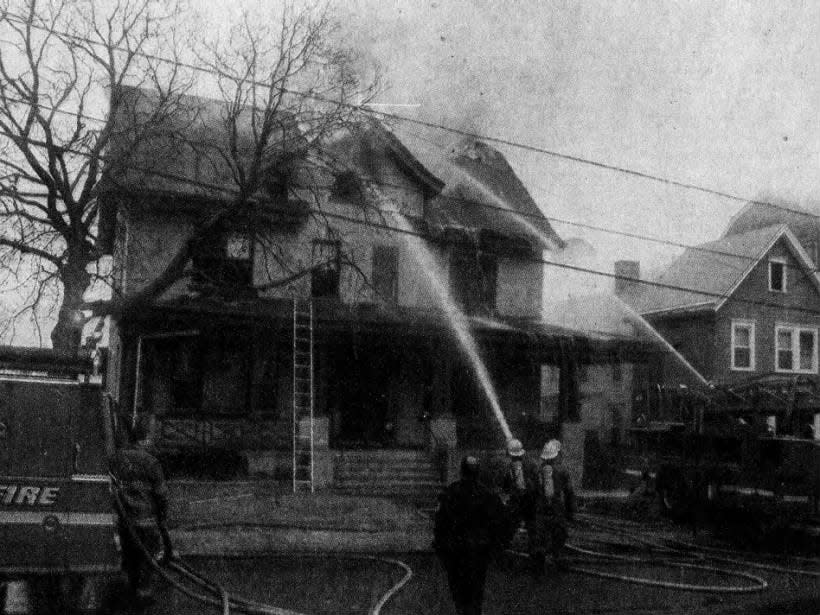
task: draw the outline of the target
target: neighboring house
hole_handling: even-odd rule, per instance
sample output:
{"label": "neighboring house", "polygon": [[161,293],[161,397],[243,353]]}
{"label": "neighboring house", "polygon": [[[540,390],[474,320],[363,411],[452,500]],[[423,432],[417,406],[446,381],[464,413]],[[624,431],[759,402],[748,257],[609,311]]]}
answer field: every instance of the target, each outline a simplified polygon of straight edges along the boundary
{"label": "neighboring house", "polygon": [[816,264],[820,255],[820,218],[818,214],[789,203],[750,202],[734,215],[727,226],[723,236],[726,237],[775,225],[785,224],[798,240],[811,259]]}
{"label": "neighboring house", "polygon": [[[473,337],[513,433],[535,448],[553,426],[576,412],[572,383],[578,361],[603,361],[621,351],[619,340],[593,338],[542,321],[542,249],[564,245],[500,153],[479,142],[448,158],[453,176],[447,185],[430,172],[389,129],[371,121],[322,144],[322,165],[316,152],[305,151],[272,171],[252,216],[232,218],[194,257],[186,275],[139,313],[124,314],[112,326],[108,383],[121,416],[156,415],[160,428],[159,446],[168,450],[215,448],[240,452],[254,469],[285,476],[290,472],[299,395],[300,353],[309,352],[315,377],[309,394],[314,408],[315,485],[327,484],[340,475],[341,451],[378,449],[431,451],[442,448],[494,449],[504,442],[483,387],[452,330],[450,311],[431,280],[440,282],[464,315],[460,320]],[[112,182],[103,198],[102,227],[111,246],[119,291],[129,294],[151,283],[200,220],[231,198],[214,186],[224,171],[188,152],[165,154],[162,147],[146,144],[159,174],[131,168]],[[563,385],[556,420],[549,423],[539,412],[542,365],[558,365]],[[207,137],[218,103],[196,99],[196,104],[212,110],[190,128]],[[312,341],[298,333],[299,312],[312,310]],[[516,222],[520,213],[527,213],[527,224]],[[138,98],[141,90],[125,90]]]}
{"label": "neighboring house", "polygon": [[[748,229],[736,218],[731,229],[744,231],[728,234],[718,240],[688,249],[655,280],[669,287],[628,284],[622,286],[622,297],[662,334],[672,347],[707,379],[715,383],[731,384],[770,374],[785,376],[804,375],[817,378],[818,372],[818,330],[820,326],[820,285],[813,260],[787,225],[781,224]],[[663,379],[670,384],[682,381],[683,373],[680,363],[671,358],[664,363]]]}

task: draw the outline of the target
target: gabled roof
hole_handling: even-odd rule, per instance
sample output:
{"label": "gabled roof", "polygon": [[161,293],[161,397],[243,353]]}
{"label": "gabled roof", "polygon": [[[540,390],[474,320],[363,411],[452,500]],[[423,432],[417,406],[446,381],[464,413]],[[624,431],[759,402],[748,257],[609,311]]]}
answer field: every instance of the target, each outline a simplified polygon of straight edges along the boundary
{"label": "gabled roof", "polygon": [[811,260],[794,235],[785,225],[779,224],[732,235],[688,249],[654,281],[660,284],[687,289],[695,289],[700,292],[648,285],[638,285],[638,291],[626,300],[641,314],[672,312],[712,311],[719,309],[780,238],[786,239],[793,253],[820,293],[820,282],[814,272]]}
{"label": "gabled roof", "polygon": [[818,241],[820,235],[820,209],[816,203],[811,209],[803,208],[790,203],[777,203],[758,201],[753,201],[748,203],[732,217],[724,233],[724,237],[735,234],[741,234],[757,229],[779,224],[786,224],[801,242],[812,241]]}
{"label": "gabled roof", "polygon": [[431,223],[445,227],[494,231],[506,236],[523,237],[541,247],[562,248],[564,244],[502,153],[482,141],[476,140],[466,141],[448,152],[418,135],[400,130],[397,135],[411,150],[417,158],[446,184],[440,196],[432,200],[427,212]]}
{"label": "gabled roof", "polygon": [[384,124],[374,118],[368,118],[360,123],[343,130],[323,144],[323,150],[334,155],[336,159],[332,166],[340,167],[360,173],[364,171],[365,179],[377,184],[381,181],[390,182],[381,179],[372,158],[376,156],[389,157],[407,175],[419,184],[428,197],[440,193],[444,186],[444,182],[427,169]]}

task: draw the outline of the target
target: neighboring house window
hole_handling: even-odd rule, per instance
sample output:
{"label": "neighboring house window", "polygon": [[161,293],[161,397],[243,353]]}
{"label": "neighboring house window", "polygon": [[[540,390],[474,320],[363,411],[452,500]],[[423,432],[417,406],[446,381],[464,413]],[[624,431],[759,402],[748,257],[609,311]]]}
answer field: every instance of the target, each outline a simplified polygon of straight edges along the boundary
{"label": "neighboring house window", "polygon": [[193,260],[195,271],[195,281],[202,286],[211,287],[228,287],[234,289],[238,287],[250,288],[252,284],[252,264],[253,242],[249,232],[240,230],[225,231],[215,232],[201,242],[194,255]]}
{"label": "neighboring house window", "polygon": [[372,256],[372,284],[376,299],[390,303],[397,303],[398,299],[399,252],[397,247],[391,246],[374,246]]}
{"label": "neighboring house window", "polygon": [[818,261],[818,245],[816,241],[807,241],[804,245],[806,251],[814,264],[816,265]]}
{"label": "neighboring house window", "polygon": [[772,291],[785,293],[787,289],[787,277],[786,262],[783,260],[773,260],[775,259],[769,261],[769,290]]}
{"label": "neighboring house window", "polygon": [[498,269],[497,259],[494,255],[480,252],[476,250],[457,249],[453,251],[450,268],[450,278],[454,298],[464,313],[469,315],[482,314],[493,314],[496,309],[496,293]]}
{"label": "neighboring house window", "polygon": [[817,329],[804,327],[779,325],[775,327],[775,372],[817,373]]}
{"label": "neighboring house window", "polygon": [[754,322],[748,321],[732,321],[731,340],[731,369],[742,371],[754,371],[755,367],[755,327]]}
{"label": "neighboring house window", "polygon": [[316,240],[313,244],[313,252],[312,257],[313,269],[311,275],[311,296],[315,298],[338,298],[340,283],[340,245],[338,241],[332,240]]}

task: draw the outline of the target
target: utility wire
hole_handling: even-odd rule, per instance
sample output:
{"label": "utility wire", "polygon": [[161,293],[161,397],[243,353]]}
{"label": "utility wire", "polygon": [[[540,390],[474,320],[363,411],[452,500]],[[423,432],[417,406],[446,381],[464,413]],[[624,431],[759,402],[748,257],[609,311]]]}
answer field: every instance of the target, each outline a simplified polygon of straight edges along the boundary
{"label": "utility wire", "polygon": [[[726,294],[642,279],[580,266],[557,262],[533,256],[523,259],[529,262],[536,263],[582,273],[627,281],[639,285],[675,290],[707,297],[723,299],[727,298]],[[310,207],[307,212],[321,217],[332,218],[400,234],[413,235],[434,242],[438,240],[434,235],[405,229],[387,224],[370,221],[326,211],[320,208]],[[227,186],[192,179],[182,175],[141,167],[128,166],[129,170],[146,173],[154,177],[169,179],[196,187],[212,190],[222,197],[229,197],[233,195],[234,190]],[[737,302],[764,307],[770,307],[778,309],[786,309],[820,315],[820,311],[800,306],[785,306],[765,301],[737,298]],[[48,147],[48,143],[27,138],[22,140],[38,147]],[[82,156],[91,156],[86,152],[63,147],[63,150]],[[282,208],[267,210],[272,213],[288,211]],[[107,157],[100,154],[99,159],[106,162]],[[215,195],[200,195],[214,197]],[[387,212],[379,210],[383,214]]]}
{"label": "utility wire", "polygon": [[[695,245],[665,239],[576,221],[557,217],[552,215],[539,214],[517,211],[497,205],[453,195],[442,196],[451,201],[501,212],[524,218],[530,218],[539,223],[545,220],[556,223],[654,243],[752,262],[757,261],[756,257]],[[105,124],[107,120],[85,113],[58,108],[39,102],[34,102],[12,97],[5,97],[9,102],[25,105],[32,105],[43,109],[70,116],[97,122]],[[373,186],[377,186],[402,189],[407,187],[372,177],[361,176],[360,179]],[[422,137],[416,133],[412,133],[414,137],[421,139],[443,150],[446,149],[430,140]],[[803,271],[802,267],[786,264],[786,268],[798,271]],[[80,155],[84,154],[63,147],[63,150]],[[35,142],[41,146],[46,147],[45,142]],[[815,267],[810,270],[816,273],[819,268]],[[546,190],[539,185],[539,189]]]}
{"label": "utility wire", "polygon": [[[281,88],[282,92],[360,111],[364,113],[422,126],[458,135],[496,143],[561,159],[665,184],[683,188],[739,202],[755,202],[800,215],[820,218],[820,214],[815,214],[798,209],[745,197],[726,191],[705,187],[692,183],[670,179],[656,174],[640,171],[609,163],[593,160],[507,139],[464,130],[436,123],[407,117],[329,98],[321,95],[288,88]],[[126,53],[130,53],[143,58],[223,78],[236,79],[236,77],[222,71],[168,58],[154,54],[124,49],[118,46],[108,46],[99,41],[34,23],[24,17],[10,12],[5,12],[6,18],[52,34]],[[269,89],[271,84],[249,79],[248,84]]]}
{"label": "utility wire", "polygon": [[[533,257],[525,259],[531,262],[578,272],[631,282],[635,284],[684,292],[713,298],[726,299],[725,294],[647,280]],[[538,148],[505,140],[451,128],[446,126],[405,118],[382,112],[371,111],[360,106],[325,99],[325,101],[376,114],[444,130],[475,138],[538,151]],[[432,235],[410,231],[398,227],[375,223],[325,211],[318,208],[309,208],[309,213],[369,226],[392,232],[416,235],[430,241],[436,241]],[[160,171],[130,167],[130,169],[212,190],[224,195],[231,192],[230,188]],[[735,299],[739,302],[758,306],[785,309],[819,315],[820,311],[800,306],[785,306],[769,302],[749,299]],[[725,195],[736,200],[749,201],[743,198],[692,185],[686,185],[663,178],[626,170],[624,171],[632,174],[719,195]],[[217,71],[148,54],[138,53],[146,58],[178,65],[213,74],[220,75]],[[29,24],[34,28],[97,45],[102,43],[35,24]],[[814,217],[820,217],[816,214],[795,210],[769,203],[764,203],[779,209]],[[39,147],[49,147],[45,142],[26,138],[21,139]],[[67,152],[82,156],[90,156],[88,152],[63,148]],[[282,89],[286,92],[316,98],[314,95]],[[25,20],[10,13],[6,16],[15,18],[22,23],[29,23]],[[619,170],[616,166],[598,165],[615,170]],[[268,87],[265,83],[253,82],[254,85]],[[577,161],[592,164],[597,163],[583,159]],[[20,100],[20,104],[33,104],[29,101]],[[542,153],[555,154],[544,149]],[[105,156],[99,155],[100,160],[105,160]],[[735,257],[739,256],[728,253],[726,255]]]}

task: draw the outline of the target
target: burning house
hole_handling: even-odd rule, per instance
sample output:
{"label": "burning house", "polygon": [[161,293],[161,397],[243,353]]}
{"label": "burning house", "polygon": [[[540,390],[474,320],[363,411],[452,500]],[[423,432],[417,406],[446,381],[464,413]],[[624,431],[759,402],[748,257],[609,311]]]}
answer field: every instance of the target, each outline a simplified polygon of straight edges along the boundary
{"label": "burning house", "polygon": [[[228,451],[253,471],[294,480],[294,485],[354,487],[364,467],[386,469],[394,488],[402,475],[409,481],[440,480],[435,463],[445,449],[499,449],[510,431],[534,449],[564,422],[578,420],[577,365],[620,357],[636,362],[646,357],[646,343],[632,335],[590,336],[569,327],[547,323],[542,316],[543,251],[564,245],[500,152],[478,141],[446,157],[448,172],[431,172],[390,129],[370,120],[348,128],[319,144],[295,149],[270,167],[263,194],[253,195],[253,210],[239,212],[200,242],[181,277],[146,306],[119,316],[112,325],[108,387],[123,421],[147,412],[159,419],[158,445],[166,451],[191,455]],[[135,165],[118,174],[105,193],[102,217],[113,255],[116,289],[127,296],[151,284],[201,221],[231,200],[225,170],[190,149],[168,153],[157,138],[142,145],[153,163],[150,170]],[[205,138],[218,128],[218,102],[196,100],[206,110],[185,128]],[[544,366],[554,367],[556,395],[543,399]]]}

